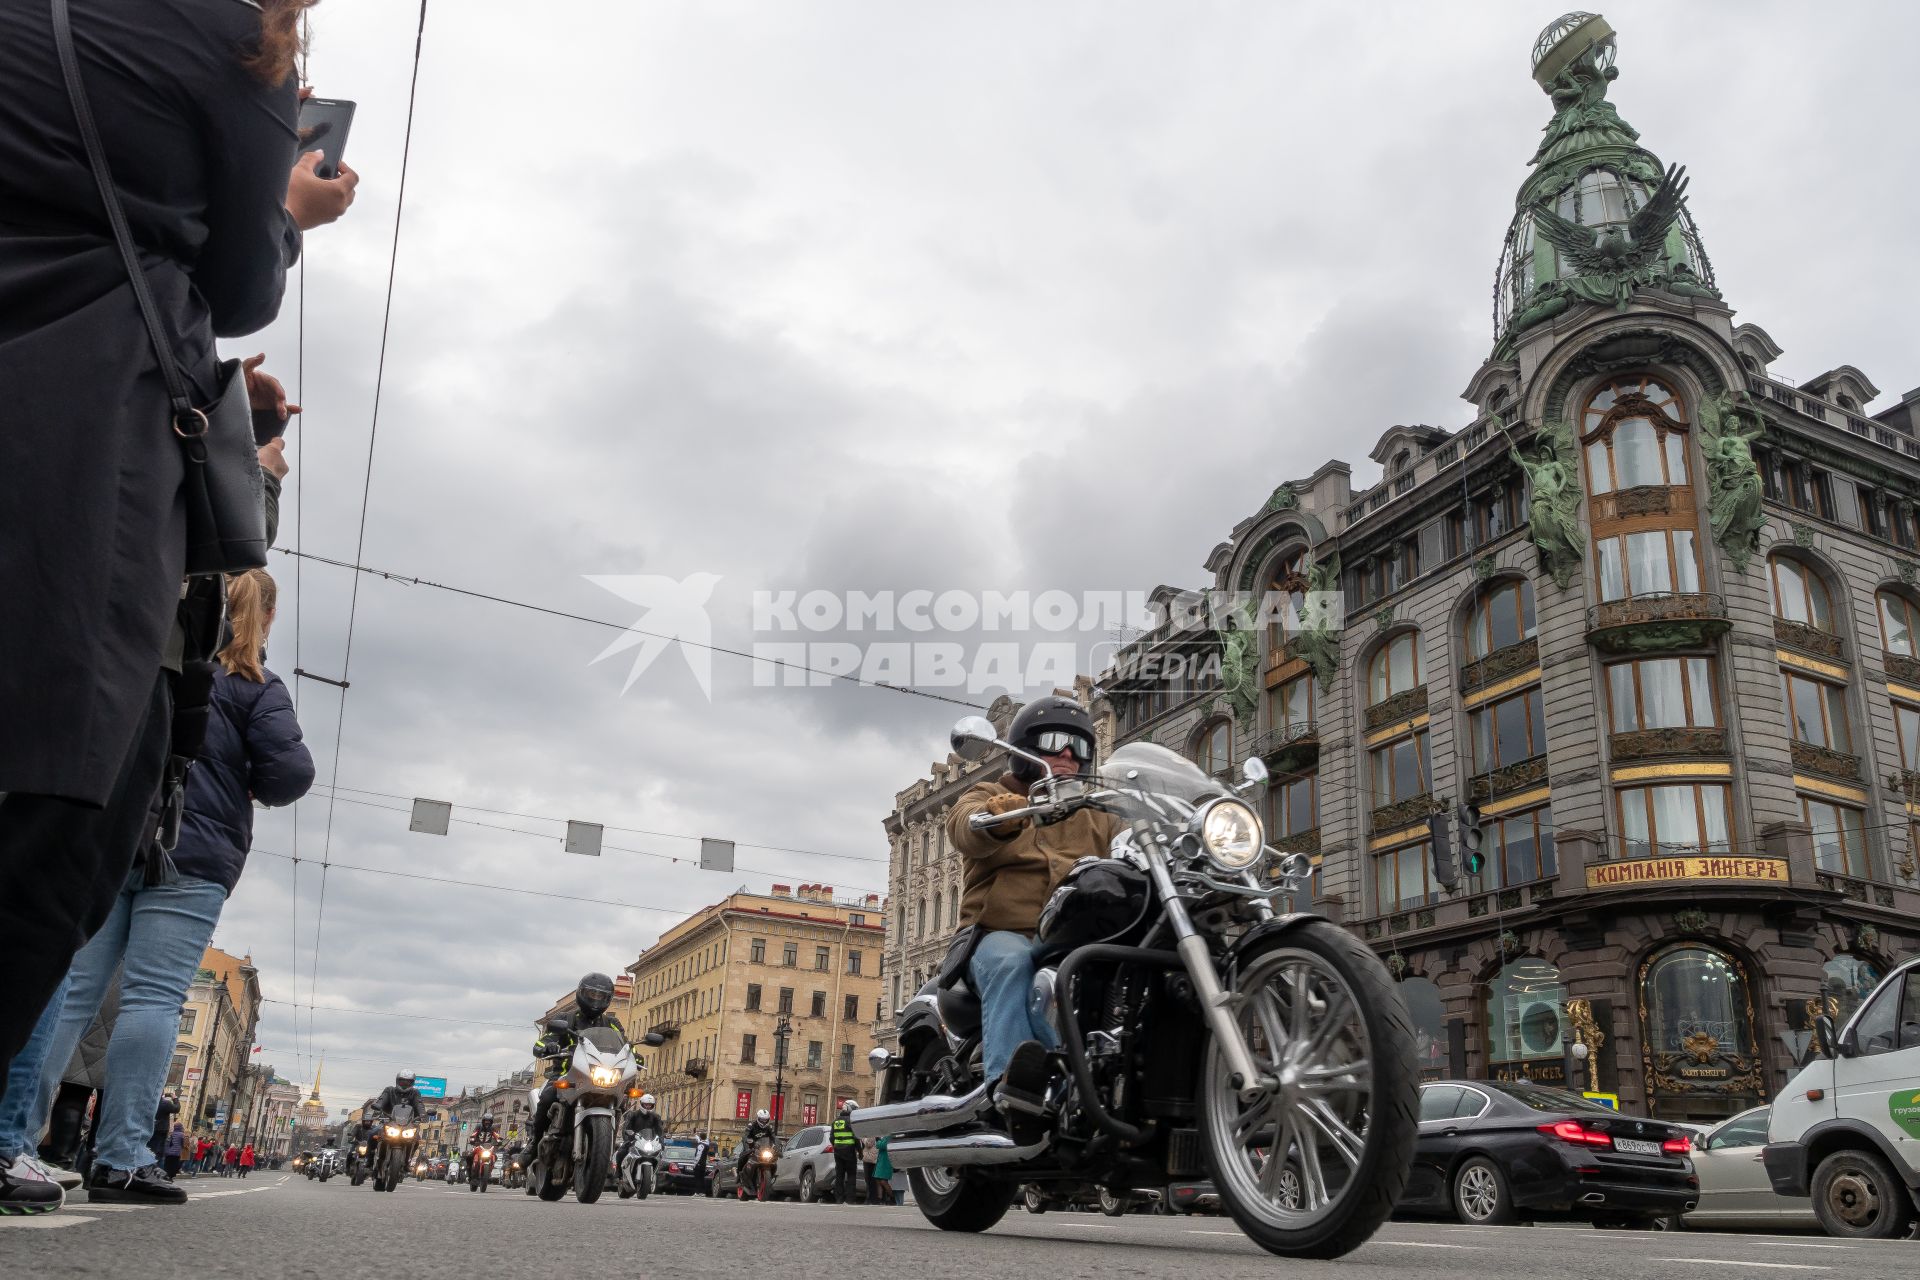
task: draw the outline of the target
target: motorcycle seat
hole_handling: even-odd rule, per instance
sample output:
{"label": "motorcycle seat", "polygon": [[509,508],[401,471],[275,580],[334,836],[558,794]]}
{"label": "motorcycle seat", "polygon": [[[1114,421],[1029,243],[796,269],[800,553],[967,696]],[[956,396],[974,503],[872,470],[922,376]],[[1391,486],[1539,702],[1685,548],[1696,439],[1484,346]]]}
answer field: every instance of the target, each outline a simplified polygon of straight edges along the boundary
{"label": "motorcycle seat", "polygon": [[942,1018],[953,1033],[962,1036],[972,1035],[980,1029],[982,1018],[980,1000],[965,979],[961,979],[942,989],[930,982],[928,988],[935,996]]}

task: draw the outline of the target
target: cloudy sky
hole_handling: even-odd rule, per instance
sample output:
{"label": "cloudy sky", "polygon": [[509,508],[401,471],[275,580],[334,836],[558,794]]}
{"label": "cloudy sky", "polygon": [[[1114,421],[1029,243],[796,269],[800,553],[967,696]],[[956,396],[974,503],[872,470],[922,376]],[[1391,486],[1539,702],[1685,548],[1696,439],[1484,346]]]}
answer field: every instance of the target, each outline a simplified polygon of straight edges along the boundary
{"label": "cloudy sky", "polygon": [[[1530,3],[588,3],[464,0],[429,11],[365,531],[364,564],[628,625],[642,612],[588,575],[718,575],[709,610],[715,644],[751,645],[756,590],[1135,590],[1201,583],[1206,553],[1274,487],[1339,452],[1368,484],[1367,448],[1394,422],[1465,423],[1460,393],[1490,348],[1490,275],[1549,103],[1527,76],[1530,41],[1558,9]],[[616,972],[675,919],[741,885],[822,881],[849,892],[886,886],[883,816],[941,747],[958,707],[872,689],[755,689],[746,661],[714,657],[710,701],[674,652],[627,683],[627,655],[592,664],[617,631],[363,576],[346,657],[352,574],[275,556],[284,596],[269,663],[351,680],[351,692],[296,682],[323,785],[293,811],[260,815],[255,856],[215,939],[258,963],[272,1003],[261,1018],[262,1058],[304,1083],[324,1051],[329,1106],[352,1106],[403,1066],[473,1085],[525,1064],[531,1019],[589,967]],[[1904,3],[1729,3],[1608,3],[1622,46],[1613,99],[1655,153],[1692,171],[1691,204],[1728,301],[1787,349],[1775,371],[1797,379],[1853,362],[1894,397],[1919,380],[1908,301],[1920,290],[1903,138],[1920,10]],[[327,0],[314,11],[312,83],[360,105],[347,156],[364,177],[349,219],[308,239],[303,404],[280,543],[347,560],[356,553],[416,12],[402,0]],[[302,351],[293,293],[279,323],[229,353],[263,350],[291,385]],[[562,853],[558,817],[617,826],[599,860]],[[407,833],[410,796],[455,802],[449,838]],[[698,834],[741,841],[734,877],[689,866]],[[589,900],[451,886],[434,876]]]}

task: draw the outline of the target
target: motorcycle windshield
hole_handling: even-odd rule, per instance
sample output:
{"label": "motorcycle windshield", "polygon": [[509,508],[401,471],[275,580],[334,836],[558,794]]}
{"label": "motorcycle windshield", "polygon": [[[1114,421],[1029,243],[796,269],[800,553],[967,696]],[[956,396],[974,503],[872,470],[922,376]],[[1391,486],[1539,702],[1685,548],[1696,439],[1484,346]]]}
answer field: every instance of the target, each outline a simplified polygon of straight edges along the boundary
{"label": "motorcycle windshield", "polygon": [[407,1125],[412,1123],[415,1118],[414,1111],[411,1105],[403,1103],[394,1107],[391,1116],[391,1122],[397,1125]]}
{"label": "motorcycle windshield", "polygon": [[1111,754],[1100,769],[1100,782],[1106,786],[1167,796],[1196,806],[1205,800],[1230,793],[1228,789],[1186,758],[1166,747],[1154,743],[1138,742],[1120,747]]}
{"label": "motorcycle windshield", "polygon": [[581,1039],[603,1054],[617,1054],[627,1048],[626,1041],[619,1033],[608,1027],[592,1027],[581,1033]]}

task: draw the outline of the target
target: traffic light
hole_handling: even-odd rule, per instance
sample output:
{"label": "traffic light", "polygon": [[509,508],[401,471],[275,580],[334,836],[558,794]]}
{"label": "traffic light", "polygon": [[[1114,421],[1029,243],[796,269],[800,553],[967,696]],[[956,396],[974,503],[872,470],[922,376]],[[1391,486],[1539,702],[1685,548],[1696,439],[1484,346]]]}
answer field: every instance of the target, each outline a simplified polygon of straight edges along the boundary
{"label": "traffic light", "polygon": [[1428,822],[1431,841],[1432,868],[1435,882],[1450,893],[1459,885],[1459,871],[1449,829],[1449,820],[1445,810],[1439,810],[1430,815]]}
{"label": "traffic light", "polygon": [[1482,850],[1483,836],[1482,817],[1478,806],[1468,801],[1457,806],[1456,819],[1458,824],[1461,860],[1468,875],[1479,875],[1485,865],[1485,855]]}

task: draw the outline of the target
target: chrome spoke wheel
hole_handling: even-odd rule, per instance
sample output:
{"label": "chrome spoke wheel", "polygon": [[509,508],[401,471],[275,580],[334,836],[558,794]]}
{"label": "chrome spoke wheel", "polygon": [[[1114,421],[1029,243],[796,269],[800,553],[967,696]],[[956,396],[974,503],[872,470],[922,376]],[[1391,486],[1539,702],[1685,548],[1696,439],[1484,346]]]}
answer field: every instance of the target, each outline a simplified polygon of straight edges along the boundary
{"label": "chrome spoke wheel", "polygon": [[1276,1227],[1298,1231],[1336,1212],[1359,1183],[1358,1175],[1367,1147],[1372,1109],[1373,1050],[1358,996],[1340,969],[1316,951],[1283,947],[1260,954],[1237,982],[1232,1008],[1266,1089],[1245,1103],[1228,1083],[1228,1068],[1217,1044],[1209,1044],[1204,1116],[1217,1164],[1215,1174],[1254,1215]]}

